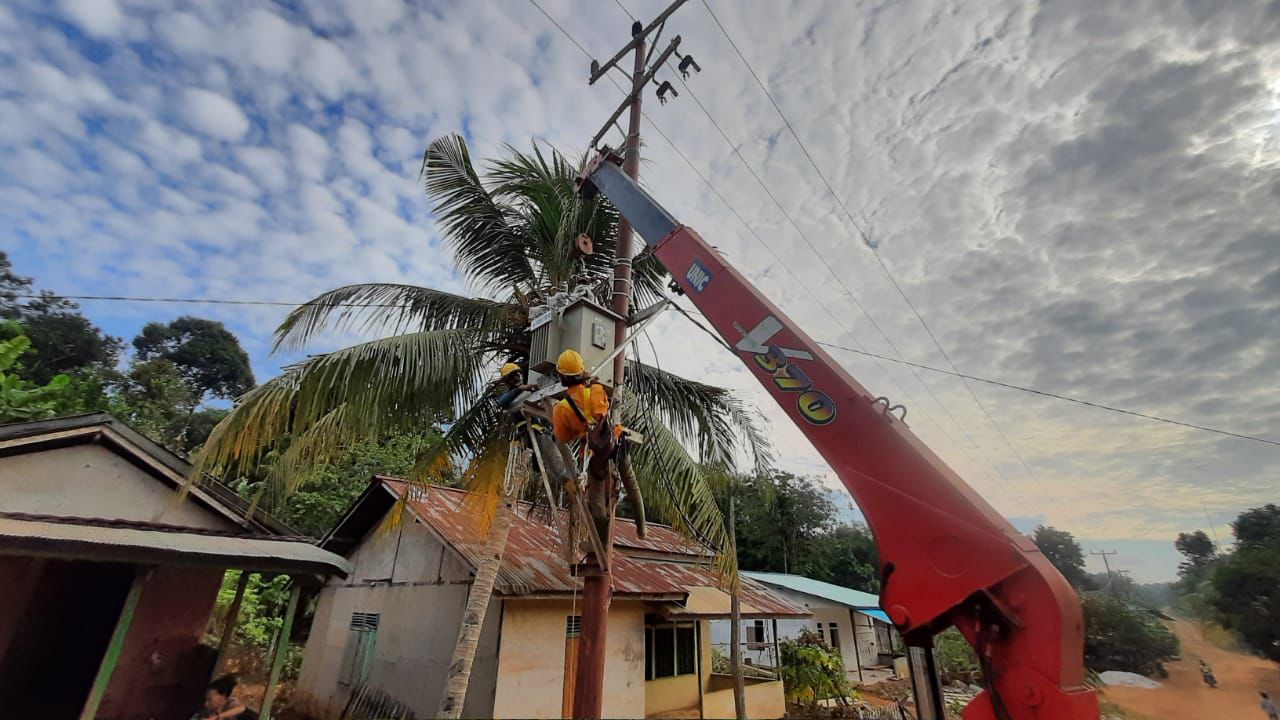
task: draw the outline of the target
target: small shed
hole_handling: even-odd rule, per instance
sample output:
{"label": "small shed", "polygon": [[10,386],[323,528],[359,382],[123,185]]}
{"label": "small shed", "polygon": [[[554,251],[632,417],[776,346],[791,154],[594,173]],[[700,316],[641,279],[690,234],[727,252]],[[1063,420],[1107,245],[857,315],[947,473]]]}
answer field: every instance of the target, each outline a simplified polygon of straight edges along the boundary
{"label": "small shed", "polygon": [[351,567],[343,558],[320,548],[262,512],[255,512],[231,489],[212,479],[187,488],[188,463],[107,414],[95,414],[0,426],[0,588],[0,704],[6,716],[56,720],[190,717],[200,702],[202,688],[216,669],[219,652],[202,645],[224,573],[229,569],[289,575],[295,579],[286,625],[291,621],[300,586],[334,576],[345,577]]}

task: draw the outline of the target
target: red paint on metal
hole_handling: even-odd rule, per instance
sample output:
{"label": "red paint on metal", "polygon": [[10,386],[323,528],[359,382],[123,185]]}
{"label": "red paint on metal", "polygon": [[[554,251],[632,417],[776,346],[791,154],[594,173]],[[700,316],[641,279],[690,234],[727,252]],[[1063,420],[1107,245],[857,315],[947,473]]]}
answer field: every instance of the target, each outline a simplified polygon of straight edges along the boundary
{"label": "red paint on metal", "polygon": [[[720,585],[711,565],[712,554],[707,548],[693,544],[668,527],[650,522],[645,540],[636,539],[633,525],[623,519],[615,523],[615,550],[612,571],[614,597],[682,599],[691,587]],[[560,543],[554,527],[536,514],[530,516],[531,505],[521,502],[517,516],[513,521],[497,584],[498,591],[507,595],[550,594],[573,594],[576,582],[560,555]],[[442,487],[414,488],[407,507],[474,567],[478,567],[483,541],[463,503],[464,491]],[[806,617],[809,612],[768,591],[763,585],[742,577],[742,602],[760,610],[759,617]],[[404,482],[389,478],[380,479],[398,497],[410,490]]]}
{"label": "red paint on metal", "polygon": [[[656,246],[655,254],[695,304],[822,455],[855,498],[875,536],[885,577],[880,602],[905,624],[900,630],[933,632],[954,623],[971,643],[990,651],[993,686],[1013,718],[1097,718],[1096,696],[1083,685],[1083,627],[1081,610],[1074,592],[1044,556],[913,434],[872,395],[692,230],[680,225]],[[965,709],[966,719],[996,718],[989,692]],[[1022,598],[1021,606],[1011,611],[1009,598]],[[1003,623],[998,633],[990,633],[992,622]]]}

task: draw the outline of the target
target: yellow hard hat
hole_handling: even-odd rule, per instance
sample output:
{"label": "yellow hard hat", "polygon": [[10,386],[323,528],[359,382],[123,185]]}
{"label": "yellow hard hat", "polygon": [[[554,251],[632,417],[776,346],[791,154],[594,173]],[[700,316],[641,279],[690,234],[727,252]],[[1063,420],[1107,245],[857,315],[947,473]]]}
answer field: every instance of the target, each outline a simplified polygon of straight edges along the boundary
{"label": "yellow hard hat", "polygon": [[511,374],[511,373],[520,371],[520,366],[513,362],[508,362],[501,367],[499,375],[500,378],[504,378]]}
{"label": "yellow hard hat", "polygon": [[576,351],[572,349],[565,349],[559,356],[556,365],[557,372],[563,375],[570,376],[574,376],[579,375],[585,372],[584,362],[582,356]]}

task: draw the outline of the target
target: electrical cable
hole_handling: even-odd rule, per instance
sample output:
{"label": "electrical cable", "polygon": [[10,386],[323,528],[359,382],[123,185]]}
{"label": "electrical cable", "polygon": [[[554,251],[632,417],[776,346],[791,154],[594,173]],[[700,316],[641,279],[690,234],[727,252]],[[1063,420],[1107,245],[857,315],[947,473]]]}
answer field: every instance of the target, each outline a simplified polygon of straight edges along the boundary
{"label": "electrical cable", "polygon": [[[821,170],[789,119],[712,9],[706,0],[701,0],[701,3],[774,108],[823,184],[849,220],[877,261],[884,273],[932,341],[936,348],[954,371],[959,372],[957,367],[921,314],[890,270],[866,231],[857,221]],[[966,380],[961,380],[971,397],[1038,487],[1042,495],[1049,497],[1034,472]]]}
{"label": "electrical cable", "polygon": [[[730,149],[768,196],[801,238],[856,307],[898,355],[906,359],[896,345],[808,237],[769,187],[747,161],[741,151],[683,78],[676,72],[681,85],[716,129]],[[943,412],[959,430],[970,446],[977,450],[1000,478],[998,482],[1009,492],[1023,496],[1023,501],[1027,500],[985,450],[970,434],[965,425],[960,423],[927,383],[912,371],[913,376]],[[909,402],[915,404],[912,394],[885,369],[880,368],[907,396]],[[795,272],[782,263],[801,285],[808,289]],[[837,319],[838,324],[853,338],[853,332]],[[760,240],[773,257],[782,262],[767,244]],[[990,469],[979,463],[984,473],[991,477]],[[834,314],[819,300],[819,304],[835,319]],[[1053,504],[1047,493],[1040,489],[1043,496]]]}
{"label": "electrical cable", "polygon": [[[1107,404],[984,377],[940,368],[828,342],[817,340],[817,344],[887,362],[910,366],[921,370],[987,384],[1006,389],[1086,406],[1096,409],[1231,437],[1280,447],[1280,441],[1123,408]],[[10,297],[17,299],[39,298],[93,301],[115,301],[161,303],[175,303],[294,307],[312,305],[352,308],[408,308],[412,305],[369,303],[354,303],[332,304],[325,303],[203,298],[174,298],[104,295],[17,294]],[[728,351],[734,352],[714,331],[692,318],[692,314],[702,314],[673,302],[671,306]]]}

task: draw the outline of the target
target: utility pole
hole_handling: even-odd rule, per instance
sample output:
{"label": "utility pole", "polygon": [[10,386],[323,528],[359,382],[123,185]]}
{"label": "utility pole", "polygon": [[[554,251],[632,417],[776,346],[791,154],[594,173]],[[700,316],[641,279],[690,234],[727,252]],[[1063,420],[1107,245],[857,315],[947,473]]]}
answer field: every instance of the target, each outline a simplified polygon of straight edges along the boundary
{"label": "utility pole", "polygon": [[1203,500],[1201,500],[1202,507],[1204,511],[1209,524],[1210,531],[1213,537],[1215,548],[1215,555],[1223,550],[1222,548],[1216,532],[1216,526]]}
{"label": "utility pole", "polygon": [[1108,576],[1108,584],[1111,588],[1112,594],[1118,597],[1114,583],[1114,579],[1112,571],[1110,567],[1108,557],[1118,554],[1115,550],[1111,551],[1091,551],[1089,554],[1102,557]]}
{"label": "utility pole", "polygon": [[[583,599],[579,656],[573,696],[573,718],[601,718],[602,709],[608,612],[611,600],[612,580],[610,572],[611,562],[589,555],[577,569],[583,578]],[[652,53],[646,54],[651,34],[655,49],[667,19],[687,0],[676,0],[646,27],[636,20],[631,27],[632,40],[603,65],[593,60],[591,64],[589,82],[593,84],[616,67],[628,51],[633,52],[634,60],[629,93],[591,142],[593,149],[625,109],[629,109],[629,121],[624,146],[623,171],[632,178],[638,178],[640,153],[641,96],[656,72],[677,49],[681,37],[675,36],[651,66],[648,62]],[[615,347],[625,342],[632,290],[633,227],[625,218],[620,218],[617,236],[612,286],[611,308],[619,318],[615,324]],[[613,371],[615,404],[620,398],[618,391],[624,384],[625,350],[615,357]],[[605,537],[601,538],[603,551],[611,554],[613,525],[610,521]],[[681,71],[687,73],[687,66],[698,66],[689,58],[682,58]],[[660,89],[659,98],[665,102],[665,92],[670,90],[668,82],[667,91]]]}

